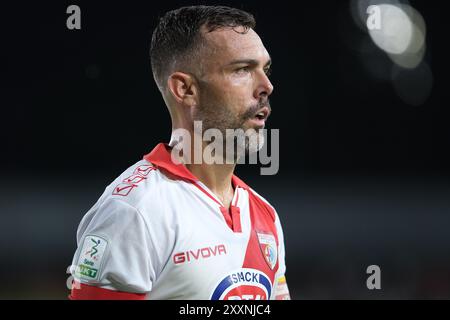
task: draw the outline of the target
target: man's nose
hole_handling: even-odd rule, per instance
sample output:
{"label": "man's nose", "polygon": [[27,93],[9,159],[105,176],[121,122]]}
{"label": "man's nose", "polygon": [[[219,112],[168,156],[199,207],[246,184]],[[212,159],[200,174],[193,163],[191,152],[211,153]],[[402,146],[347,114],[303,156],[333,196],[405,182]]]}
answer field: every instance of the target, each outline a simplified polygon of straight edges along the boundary
{"label": "man's nose", "polygon": [[271,95],[274,89],[274,88],[268,77],[266,73],[262,71],[262,72],[259,73],[257,82],[257,86],[255,92],[255,98],[258,99],[262,96],[267,96],[267,97]]}

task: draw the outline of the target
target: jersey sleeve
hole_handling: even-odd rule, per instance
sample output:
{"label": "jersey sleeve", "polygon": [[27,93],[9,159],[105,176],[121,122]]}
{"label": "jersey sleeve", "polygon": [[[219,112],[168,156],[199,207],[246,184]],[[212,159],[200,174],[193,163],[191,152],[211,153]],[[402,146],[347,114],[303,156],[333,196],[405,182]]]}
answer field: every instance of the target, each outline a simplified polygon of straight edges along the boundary
{"label": "jersey sleeve", "polygon": [[151,291],[153,283],[155,279],[156,261],[151,255],[152,248],[151,241],[146,223],[140,212],[128,203],[118,199],[110,198],[97,207],[92,219],[82,229],[78,235],[78,247],[72,263],[71,272],[75,280],[70,299],[112,299],[116,297],[120,299],[136,299],[145,298],[146,294]]}
{"label": "jersey sleeve", "polygon": [[286,273],[285,254],[284,236],[280,221],[277,214],[275,222],[277,230],[279,242],[279,250],[278,254],[279,260],[279,267],[275,277],[274,284],[274,292],[272,298],[276,300],[290,300],[290,295],[289,290],[287,285],[285,273]]}

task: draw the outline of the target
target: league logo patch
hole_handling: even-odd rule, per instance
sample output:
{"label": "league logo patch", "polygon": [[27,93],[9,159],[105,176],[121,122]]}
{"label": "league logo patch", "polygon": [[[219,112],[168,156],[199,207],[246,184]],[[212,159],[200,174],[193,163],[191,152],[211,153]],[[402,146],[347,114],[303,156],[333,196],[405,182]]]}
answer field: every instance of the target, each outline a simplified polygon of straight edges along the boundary
{"label": "league logo patch", "polygon": [[257,234],[260,246],[261,249],[266,261],[271,269],[273,270],[277,262],[278,255],[277,254],[277,248],[275,236],[271,233],[263,232],[256,232]]}
{"label": "league logo patch", "polygon": [[81,278],[93,280],[97,280],[99,273],[104,252],[107,246],[107,241],[101,237],[95,236],[86,236],[83,243],[78,260],[78,264],[76,267],[76,276]]}

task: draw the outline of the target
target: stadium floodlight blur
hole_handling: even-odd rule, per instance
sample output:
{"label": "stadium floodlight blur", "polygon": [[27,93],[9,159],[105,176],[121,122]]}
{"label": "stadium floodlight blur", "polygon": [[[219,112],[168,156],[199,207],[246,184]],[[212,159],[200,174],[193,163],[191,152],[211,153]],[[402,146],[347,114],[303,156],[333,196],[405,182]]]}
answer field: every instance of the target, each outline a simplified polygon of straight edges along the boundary
{"label": "stadium floodlight blur", "polygon": [[[426,48],[425,35],[426,37],[426,27],[425,22],[422,16],[419,12],[409,5],[398,1],[368,0],[358,0],[352,7],[353,17],[359,26],[364,26],[368,32],[373,42],[390,57],[393,62],[404,68],[414,68],[418,66],[423,59]],[[373,20],[379,20],[379,23],[373,24]]]}
{"label": "stadium floodlight blur", "polygon": [[[390,74],[385,75],[390,80],[398,96],[406,103],[410,105],[422,105],[431,93],[433,79],[431,71],[424,59],[426,51],[426,24],[421,14],[405,1],[391,0],[352,0],[351,11],[355,23],[367,33],[374,44],[385,53],[393,63]],[[370,64],[371,60],[364,63]]]}
{"label": "stadium floodlight blur", "polygon": [[414,68],[418,66],[422,60],[425,52],[425,35],[426,29],[424,20],[418,11],[408,5],[398,5],[382,4],[378,6],[381,22],[379,29],[369,29],[369,34],[373,41],[378,47],[386,52],[393,62],[404,68]]}

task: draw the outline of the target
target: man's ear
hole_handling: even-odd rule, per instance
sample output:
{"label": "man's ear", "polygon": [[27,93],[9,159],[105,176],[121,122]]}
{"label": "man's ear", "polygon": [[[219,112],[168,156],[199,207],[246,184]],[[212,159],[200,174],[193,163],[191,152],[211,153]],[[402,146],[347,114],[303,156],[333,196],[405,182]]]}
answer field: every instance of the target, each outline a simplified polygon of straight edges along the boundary
{"label": "man's ear", "polygon": [[180,72],[173,72],[169,77],[167,82],[169,91],[175,100],[180,104],[185,105],[190,107],[197,105],[198,99],[197,92],[198,94],[197,86],[196,82],[192,75]]}

